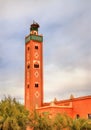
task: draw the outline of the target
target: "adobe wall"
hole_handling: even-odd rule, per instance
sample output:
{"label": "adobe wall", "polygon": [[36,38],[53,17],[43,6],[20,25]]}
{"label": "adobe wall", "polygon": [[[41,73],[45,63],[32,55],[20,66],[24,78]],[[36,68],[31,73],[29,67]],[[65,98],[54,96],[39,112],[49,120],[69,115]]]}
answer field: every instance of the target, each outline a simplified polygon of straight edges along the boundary
{"label": "adobe wall", "polygon": [[77,117],[75,116],[78,115],[80,116],[78,117],[87,118],[88,118],[88,114],[91,114],[91,98],[83,98],[85,99],[73,100],[73,118]]}
{"label": "adobe wall", "polygon": [[42,107],[37,109],[38,111],[42,113],[45,112],[49,112],[51,116],[52,115],[55,115],[57,113],[68,113],[66,114],[73,118],[80,118],[78,117],[84,118],[88,118],[88,114],[90,114],[91,116],[91,96],[86,96],[84,97],[74,98],[72,99],[64,100],[56,102],[55,103],[51,105],[52,104],[48,104],[48,106],[44,106]]}

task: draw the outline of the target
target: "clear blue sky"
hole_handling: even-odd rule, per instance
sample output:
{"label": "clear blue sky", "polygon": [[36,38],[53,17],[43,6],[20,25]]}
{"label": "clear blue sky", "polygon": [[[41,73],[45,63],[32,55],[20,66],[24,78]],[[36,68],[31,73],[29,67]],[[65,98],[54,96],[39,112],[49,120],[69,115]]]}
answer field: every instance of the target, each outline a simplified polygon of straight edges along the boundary
{"label": "clear blue sky", "polygon": [[23,101],[24,95],[24,58],[25,53],[24,49],[25,45],[25,36],[29,34],[29,30],[30,26],[34,20],[40,24],[39,34],[43,34],[44,38],[43,48],[44,52],[43,57],[44,55],[44,101],[52,101],[55,97],[59,100],[69,98],[72,93],[75,97],[87,95],[91,95],[91,0],[44,0],[46,1],[40,0],[0,0],[0,98],[3,98],[4,95],[10,95],[18,99]]}

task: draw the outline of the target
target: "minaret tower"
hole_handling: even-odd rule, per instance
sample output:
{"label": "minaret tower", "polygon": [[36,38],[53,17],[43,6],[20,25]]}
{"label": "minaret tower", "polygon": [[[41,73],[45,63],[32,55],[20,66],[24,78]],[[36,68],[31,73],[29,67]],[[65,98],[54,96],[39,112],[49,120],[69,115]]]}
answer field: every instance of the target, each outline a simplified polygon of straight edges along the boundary
{"label": "minaret tower", "polygon": [[43,55],[42,53],[43,49],[42,51],[43,42],[42,44],[43,40],[43,36],[38,34],[38,32],[39,24],[34,22],[33,23],[30,27],[30,33],[29,35],[25,37],[25,104],[26,110],[27,108],[30,112],[33,109],[35,109],[42,106],[43,100]]}

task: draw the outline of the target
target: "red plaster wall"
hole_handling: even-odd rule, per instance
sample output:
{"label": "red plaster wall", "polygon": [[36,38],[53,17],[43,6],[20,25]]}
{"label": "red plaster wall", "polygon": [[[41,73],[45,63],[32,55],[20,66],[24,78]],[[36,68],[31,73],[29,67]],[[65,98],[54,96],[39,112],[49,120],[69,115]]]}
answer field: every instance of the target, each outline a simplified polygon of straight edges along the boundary
{"label": "red plaster wall", "polygon": [[[25,44],[25,106],[29,111],[33,109],[35,109],[36,106],[41,107],[43,103],[43,61],[42,56],[43,58],[42,53],[42,42],[39,42],[31,40],[29,42]],[[39,68],[34,68],[34,62],[37,61],[38,61],[39,65]],[[35,75],[36,70],[39,73],[37,78]],[[37,83],[40,85],[37,87],[35,87],[35,83]],[[38,57],[36,58],[35,54],[36,52],[38,53]],[[29,62],[30,66],[29,70],[27,67]],[[38,49],[35,49],[36,44],[38,47]],[[36,94],[36,91],[38,93]],[[29,46],[29,51],[28,49]],[[28,86],[29,83],[29,88]],[[39,96],[35,96],[37,95],[38,95]]]}
{"label": "red plaster wall", "polygon": [[75,118],[78,113],[80,117],[84,118],[88,118],[88,114],[91,114],[91,98],[83,98],[85,99],[74,100],[73,103],[73,118]]}
{"label": "red plaster wall", "polygon": [[72,99],[67,100],[63,100],[63,101],[56,102],[56,106],[54,105],[55,106],[50,106],[50,104],[47,105],[49,106],[45,106],[38,109],[38,111],[43,112],[48,112],[52,114],[53,115],[55,115],[57,113],[67,113],[70,117],[75,118],[76,118],[78,114],[81,118],[88,118],[88,114],[91,114],[91,96],[84,96],[86,97],[75,98],[71,100]]}

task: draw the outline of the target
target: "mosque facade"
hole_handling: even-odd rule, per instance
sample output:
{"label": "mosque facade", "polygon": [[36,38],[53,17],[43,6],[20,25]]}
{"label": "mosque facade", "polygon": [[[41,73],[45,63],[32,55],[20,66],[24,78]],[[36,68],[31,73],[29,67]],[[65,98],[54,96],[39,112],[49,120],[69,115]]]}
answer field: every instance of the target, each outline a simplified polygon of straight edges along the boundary
{"label": "mosque facade", "polygon": [[30,33],[29,35],[25,37],[25,105],[26,109],[30,111],[35,109],[41,113],[45,113],[46,112],[50,113],[50,116],[52,116],[56,114],[57,113],[65,113],[69,115],[70,117],[75,118],[80,118],[78,117],[86,118],[90,118],[91,120],[91,95],[87,96],[86,96],[75,98],[71,95],[70,99],[64,100],[57,101],[55,98],[53,102],[48,103],[44,103],[43,100],[44,93],[43,88],[43,36],[38,34],[39,24],[34,22],[33,23],[30,27]]}

